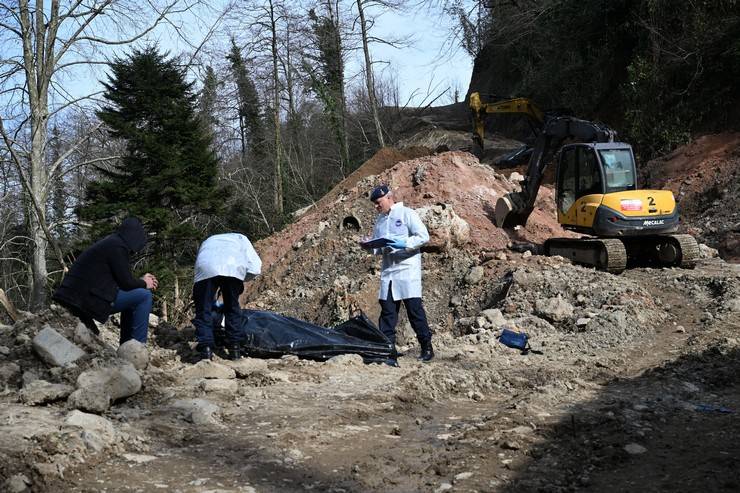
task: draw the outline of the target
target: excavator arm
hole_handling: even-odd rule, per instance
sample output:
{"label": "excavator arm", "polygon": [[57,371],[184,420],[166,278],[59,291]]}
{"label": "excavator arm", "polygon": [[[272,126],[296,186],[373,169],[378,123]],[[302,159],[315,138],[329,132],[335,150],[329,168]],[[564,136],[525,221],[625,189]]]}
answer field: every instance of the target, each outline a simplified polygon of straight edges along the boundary
{"label": "excavator arm", "polygon": [[474,143],[483,149],[486,116],[490,114],[515,113],[523,114],[527,116],[536,134],[545,122],[545,116],[542,110],[530,100],[526,98],[514,98],[490,102],[484,102],[479,92],[472,92],[469,97],[469,106],[472,112],[473,126],[473,137]]}
{"label": "excavator arm", "polygon": [[575,142],[613,142],[616,137],[616,132],[602,124],[565,116],[561,116],[548,119],[538,136],[528,164],[527,174],[521,183],[521,192],[511,192],[498,200],[495,209],[495,222],[498,227],[509,228],[519,225],[524,225],[534,208],[535,201],[544,176],[544,172],[551,159],[554,152],[567,140]]}

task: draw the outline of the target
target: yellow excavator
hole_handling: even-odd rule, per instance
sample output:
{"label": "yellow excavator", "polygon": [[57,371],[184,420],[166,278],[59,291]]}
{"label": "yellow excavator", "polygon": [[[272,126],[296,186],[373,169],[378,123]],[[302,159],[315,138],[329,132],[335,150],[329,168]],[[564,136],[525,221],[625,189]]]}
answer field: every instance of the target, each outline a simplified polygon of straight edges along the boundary
{"label": "yellow excavator", "polygon": [[[551,238],[544,243],[545,255],[560,255],[576,262],[614,273],[623,271],[629,261],[665,266],[693,267],[700,256],[698,244],[692,236],[677,233],[679,219],[678,208],[672,192],[667,190],[638,190],[635,161],[632,148],[628,143],[618,142],[616,132],[602,124],[566,116],[549,116],[543,113],[543,123],[530,156],[526,175],[521,183],[521,191],[509,193],[497,201],[495,212],[495,224],[503,229],[525,224],[532,211],[546,168],[556,154],[556,201],[558,222],[566,229],[589,235],[581,238]],[[477,124],[474,117],[474,135],[478,135]]]}

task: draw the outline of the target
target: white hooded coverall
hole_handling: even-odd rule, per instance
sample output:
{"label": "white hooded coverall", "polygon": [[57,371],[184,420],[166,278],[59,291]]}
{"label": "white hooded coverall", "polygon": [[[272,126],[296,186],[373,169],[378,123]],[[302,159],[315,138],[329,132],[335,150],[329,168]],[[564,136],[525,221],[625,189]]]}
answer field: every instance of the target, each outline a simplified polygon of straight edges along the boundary
{"label": "white hooded coverall", "polygon": [[429,241],[429,233],[416,212],[412,209],[404,206],[402,202],[397,202],[391,208],[388,214],[379,214],[376,220],[373,238],[382,238],[405,240],[406,248],[402,250],[388,248],[372,250],[375,255],[382,254],[382,266],[379,299],[386,300],[388,296],[388,288],[391,284],[393,300],[399,300],[411,298],[422,298],[422,287],[421,252],[419,248]]}
{"label": "white hooded coverall", "polygon": [[238,233],[227,233],[209,236],[200,246],[195,265],[195,283],[217,276],[233,277],[244,281],[248,274],[254,276],[261,274],[261,260],[246,236]]}

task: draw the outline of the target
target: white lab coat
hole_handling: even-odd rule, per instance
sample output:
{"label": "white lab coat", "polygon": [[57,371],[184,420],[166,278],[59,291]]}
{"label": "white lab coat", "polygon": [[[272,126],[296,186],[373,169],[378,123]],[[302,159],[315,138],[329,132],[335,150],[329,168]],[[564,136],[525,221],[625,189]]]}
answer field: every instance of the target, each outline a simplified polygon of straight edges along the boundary
{"label": "white lab coat", "polygon": [[227,233],[210,236],[200,246],[196,260],[194,283],[218,276],[233,277],[244,281],[248,274],[253,276],[261,274],[261,260],[246,236],[238,233]]}
{"label": "white lab coat", "polygon": [[422,288],[421,252],[419,248],[429,241],[429,235],[427,230],[418,215],[414,210],[404,206],[402,201],[394,204],[388,214],[379,214],[376,220],[373,237],[378,238],[400,239],[406,241],[406,249],[398,250],[388,248],[380,249],[374,249],[374,254],[382,254],[382,266],[379,299],[384,300],[388,298],[388,288],[391,284],[393,299],[398,300],[413,298],[421,298]]}

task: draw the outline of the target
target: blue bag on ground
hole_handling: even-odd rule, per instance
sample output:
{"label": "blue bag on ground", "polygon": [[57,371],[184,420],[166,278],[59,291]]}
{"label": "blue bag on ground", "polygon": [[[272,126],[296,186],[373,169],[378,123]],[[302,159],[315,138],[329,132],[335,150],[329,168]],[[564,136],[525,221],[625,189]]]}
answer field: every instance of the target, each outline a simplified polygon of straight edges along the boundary
{"label": "blue bag on ground", "polygon": [[244,347],[250,356],[265,357],[280,357],[284,355],[295,355],[303,358],[323,361],[341,354],[359,354],[366,363],[375,362],[382,362],[388,359],[391,354],[393,347],[391,343],[369,319],[362,313],[333,328],[326,328],[304,321],[267,311],[243,310]]}
{"label": "blue bag on ground", "polygon": [[516,332],[509,329],[504,328],[499,338],[499,342],[500,342],[508,347],[521,350],[526,352],[528,344],[528,335],[525,333]]}

